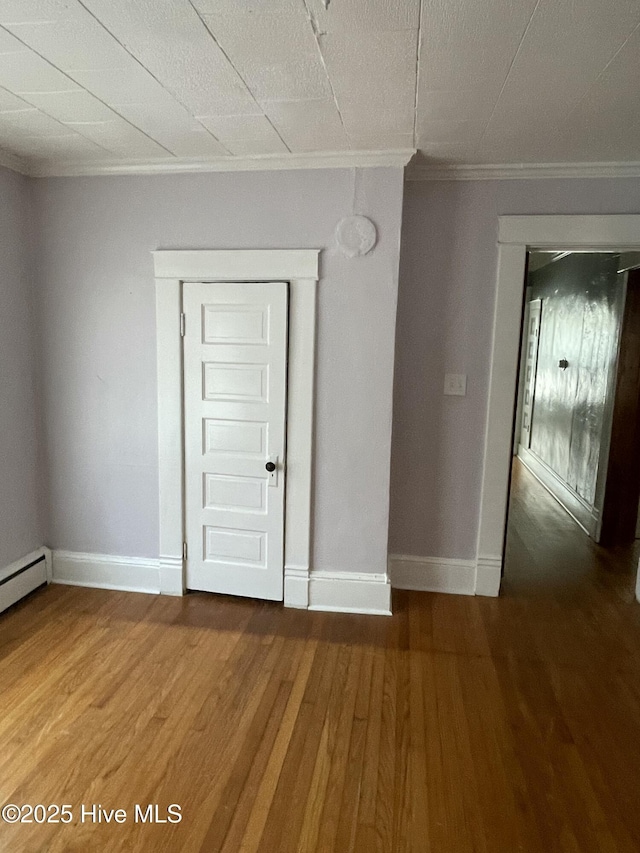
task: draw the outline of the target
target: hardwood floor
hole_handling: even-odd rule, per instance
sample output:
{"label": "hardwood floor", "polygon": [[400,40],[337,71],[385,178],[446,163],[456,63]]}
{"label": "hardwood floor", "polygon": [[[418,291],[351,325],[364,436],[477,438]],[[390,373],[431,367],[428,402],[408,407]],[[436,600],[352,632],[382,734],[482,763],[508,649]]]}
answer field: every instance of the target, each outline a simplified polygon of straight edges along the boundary
{"label": "hardwood floor", "polygon": [[[513,494],[504,595],[500,600],[418,593],[395,593],[393,618],[292,611],[273,604],[196,594],[177,599],[56,586],[41,591],[0,617],[0,803],[70,803],[75,818],[70,825],[0,824],[0,851],[176,851],[285,853],[289,851],[435,851],[439,853],[541,851],[634,851],[640,850],[640,606],[633,602],[632,554],[608,554],[594,547],[527,473],[518,470]],[[161,817],[172,802],[183,807],[181,824],[134,823],[134,804],[158,803]],[[126,824],[79,822],[82,803],[127,809]]]}

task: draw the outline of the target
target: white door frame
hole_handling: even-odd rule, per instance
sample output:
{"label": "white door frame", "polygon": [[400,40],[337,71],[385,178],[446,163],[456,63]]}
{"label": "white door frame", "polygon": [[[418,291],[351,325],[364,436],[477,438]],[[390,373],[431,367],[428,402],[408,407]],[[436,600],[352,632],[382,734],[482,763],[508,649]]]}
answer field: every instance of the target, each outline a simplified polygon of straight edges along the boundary
{"label": "white door frame", "polygon": [[287,408],[287,473],[285,490],[284,603],[289,606],[307,607],[311,544],[311,507],[314,401],[316,301],[320,249],[304,250],[209,250],[152,252],[156,285],[160,531],[159,539],[160,590],[162,594],[181,595],[185,592],[184,529],[184,450],[182,392],[183,372],[180,316],[182,309],[182,283],[192,281],[255,282],[276,280],[289,282],[288,397]]}
{"label": "white door frame", "polygon": [[476,565],[476,594],[497,596],[500,588],[512,450],[511,446],[524,289],[524,275],[527,251],[531,249],[550,249],[584,251],[635,250],[640,248],[640,215],[551,215],[547,216],[500,216],[498,230],[498,265],[488,406]]}

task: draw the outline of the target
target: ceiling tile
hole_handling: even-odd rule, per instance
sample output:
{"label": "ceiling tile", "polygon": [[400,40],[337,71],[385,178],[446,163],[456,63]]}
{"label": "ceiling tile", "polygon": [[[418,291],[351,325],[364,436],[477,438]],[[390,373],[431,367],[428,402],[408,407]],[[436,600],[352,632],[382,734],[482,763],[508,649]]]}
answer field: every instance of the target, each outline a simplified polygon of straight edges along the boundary
{"label": "ceiling tile", "polygon": [[0,24],[4,25],[29,22],[48,22],[67,17],[75,11],[76,3],[72,0],[3,0],[0,4]]}
{"label": "ceiling tile", "polygon": [[[483,0],[479,3],[471,3],[467,0],[423,0],[420,55],[420,86],[426,89],[467,89],[471,81],[477,87],[492,87],[493,98],[497,97],[538,0]],[[420,93],[417,101],[420,106]]]}
{"label": "ceiling tile", "polygon": [[74,133],[59,136],[45,137],[24,137],[14,142],[11,149],[15,154],[39,160],[48,159],[56,159],[85,158],[89,157],[102,159],[110,153],[103,148]]}
{"label": "ceiling tile", "polygon": [[91,123],[68,123],[66,126],[113,153],[132,158],[155,157],[167,157],[171,155],[169,151],[137,129],[123,119],[117,119],[109,122]]}
{"label": "ceiling tile", "polygon": [[419,114],[424,121],[441,120],[458,120],[462,115],[466,120],[479,121],[488,119],[495,102],[497,96],[496,92],[491,93],[486,87],[477,87],[462,89],[444,89],[428,90],[426,86],[419,87]]}
{"label": "ceiling tile", "polygon": [[328,100],[309,100],[307,101],[273,101],[264,104],[265,112],[290,150],[294,152],[327,150],[332,151],[345,150],[351,147],[334,101]]}
{"label": "ceiling tile", "polygon": [[193,113],[217,114],[250,112],[254,111],[254,101],[241,79],[211,36],[204,23],[187,0],[137,0],[136,4],[128,0],[84,0],[85,4],[120,42],[137,57],[142,64]]}
{"label": "ceiling tile", "polygon": [[372,131],[364,135],[354,134],[349,135],[352,150],[377,150],[400,149],[410,149],[414,147],[413,142],[413,134],[388,133]]}
{"label": "ceiling tile", "polygon": [[[578,102],[623,44],[640,19],[640,8],[636,0],[622,0],[610,5],[592,3],[586,8],[569,0],[541,0],[511,70],[486,131],[486,145],[504,144],[505,134],[522,134],[525,130],[532,146],[543,149],[550,131],[565,120],[567,114]],[[626,82],[637,88],[638,80]]]}
{"label": "ceiling tile", "polygon": [[0,54],[12,53],[16,53],[27,50],[27,47],[18,39],[8,31],[0,28]]}
{"label": "ceiling tile", "polygon": [[319,41],[339,108],[343,101],[351,103],[359,101],[367,105],[370,110],[383,109],[412,109],[415,101],[417,33],[407,30],[395,32],[352,34],[340,33],[325,35]]}
{"label": "ceiling tile", "polygon": [[203,124],[196,119],[183,107],[174,100],[161,103],[115,105],[115,109],[132,124],[177,156],[191,157],[224,156],[229,152],[208,132]]}
{"label": "ceiling tile", "polygon": [[118,69],[75,70],[71,73],[74,81],[85,88],[101,100],[108,104],[132,104],[153,102],[165,103],[175,100],[171,94],[145,69],[132,59],[129,67]]}
{"label": "ceiling tile", "polygon": [[419,22],[420,0],[351,0],[347,3],[336,0],[326,10],[321,0],[306,0],[319,33],[333,33],[404,30],[417,30]]}
{"label": "ceiling tile", "polygon": [[197,158],[226,157],[231,152],[203,128],[197,131],[183,132],[171,132],[167,131],[153,135],[154,139],[160,143],[176,157]]}
{"label": "ceiling tile", "polygon": [[0,89],[0,113],[14,111],[19,111],[33,108],[31,103],[29,103],[10,92],[4,89]]}
{"label": "ceiling tile", "polygon": [[250,13],[255,14],[280,14],[284,12],[296,15],[300,10],[303,0],[193,0],[194,7],[202,14],[219,14],[226,15]]}
{"label": "ceiling tile", "polygon": [[202,124],[208,128],[230,152],[237,155],[285,153],[289,150],[265,115],[252,116],[222,116],[198,117]]}
{"label": "ceiling tile", "polygon": [[76,84],[60,71],[38,55],[29,50],[19,53],[0,54],[0,86],[18,94],[34,92],[69,91],[79,88]]}
{"label": "ceiling tile", "polygon": [[277,13],[272,11],[265,13],[244,13],[204,15],[204,21],[216,40],[242,75],[245,66],[251,68],[269,65],[279,60],[305,62],[315,55],[319,56],[317,44],[310,22],[304,11],[304,6],[300,2],[295,12]]}
{"label": "ceiling tile", "polygon": [[266,101],[278,99],[289,100],[306,100],[323,99],[331,96],[331,90],[326,73],[319,62],[313,61],[308,63],[288,62],[280,62],[256,69],[249,76],[253,96],[262,104]]}
{"label": "ceiling tile", "polygon": [[400,134],[413,136],[415,111],[413,106],[400,105],[392,109],[370,109],[366,103],[340,99],[340,112],[346,130],[350,137],[354,134],[363,135],[367,133],[376,134]]}
{"label": "ceiling tile", "polygon": [[59,122],[47,115],[34,108],[34,109],[16,112],[1,113],[0,118],[4,126],[15,128],[19,132],[29,136],[40,135],[40,136],[55,135],[64,133],[65,129],[63,125]]}
{"label": "ceiling tile", "polygon": [[113,111],[102,102],[85,90],[80,89],[70,92],[54,92],[30,93],[25,95],[25,100],[61,122],[95,122],[111,120],[117,118]]}
{"label": "ceiling tile", "polygon": [[482,121],[476,122],[463,120],[426,120],[420,117],[417,129],[417,141],[419,146],[434,141],[440,142],[448,140],[454,143],[459,142],[476,142],[480,140],[486,124]]}
{"label": "ceiling tile", "polygon": [[303,6],[299,5],[296,14],[254,13],[223,15],[205,15],[204,19],[213,36],[229,58],[258,101],[277,99],[286,100],[320,99],[330,97],[331,90],[311,25],[303,10]]}
{"label": "ceiling tile", "polygon": [[117,68],[130,59],[126,52],[118,43],[89,13],[82,10],[84,15],[71,18],[64,18],[54,22],[15,24],[10,26],[11,32],[32,49],[63,71],[86,68],[97,69],[101,68],[108,69]]}

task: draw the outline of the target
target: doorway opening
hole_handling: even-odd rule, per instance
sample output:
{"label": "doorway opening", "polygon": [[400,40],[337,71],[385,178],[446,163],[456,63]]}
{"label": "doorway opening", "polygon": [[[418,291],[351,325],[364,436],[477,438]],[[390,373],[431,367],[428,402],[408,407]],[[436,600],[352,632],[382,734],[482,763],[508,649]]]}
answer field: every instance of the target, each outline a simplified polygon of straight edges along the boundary
{"label": "doorway opening", "polygon": [[624,597],[633,597],[640,546],[637,537],[640,494],[640,252],[535,250],[527,253],[506,533],[503,587],[508,594],[588,593],[594,585],[609,585]]}

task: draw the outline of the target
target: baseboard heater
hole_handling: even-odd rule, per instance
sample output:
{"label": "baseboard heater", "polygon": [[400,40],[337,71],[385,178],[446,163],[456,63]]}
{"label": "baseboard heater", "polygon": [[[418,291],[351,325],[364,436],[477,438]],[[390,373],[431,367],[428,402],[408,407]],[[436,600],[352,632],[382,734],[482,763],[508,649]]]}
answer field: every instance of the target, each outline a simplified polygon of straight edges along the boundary
{"label": "baseboard heater", "polygon": [[12,564],[5,569],[0,571],[0,613],[14,604],[40,586],[47,583],[47,576],[46,557],[44,553],[30,555],[22,560]]}

